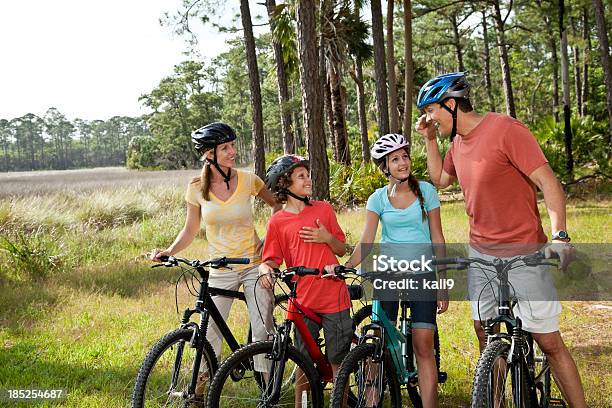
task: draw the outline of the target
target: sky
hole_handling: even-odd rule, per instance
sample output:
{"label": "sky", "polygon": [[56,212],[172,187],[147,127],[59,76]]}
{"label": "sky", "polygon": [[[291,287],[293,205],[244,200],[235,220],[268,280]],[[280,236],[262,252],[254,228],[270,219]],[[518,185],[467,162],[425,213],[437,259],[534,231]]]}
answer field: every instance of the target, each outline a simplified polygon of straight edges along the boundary
{"label": "sky", "polygon": [[[148,111],[138,102],[139,96],[152,90],[162,78],[171,74],[175,65],[187,59],[182,53],[186,48],[184,39],[173,34],[171,29],[160,25],[159,20],[166,11],[173,12],[179,9],[182,0],[34,0],[24,1],[6,0],[0,2],[0,118],[11,119],[29,113],[43,115],[49,107],[55,107],[71,120],[78,118],[89,120],[100,119],[105,120],[115,115],[138,116]],[[224,51],[226,35],[220,34],[212,27],[206,28],[194,21],[193,25],[198,26],[198,36],[207,40],[200,42],[199,51],[204,57],[211,58]],[[252,15],[261,14],[265,8],[252,4]],[[229,21],[233,12],[228,9],[225,17]]]}

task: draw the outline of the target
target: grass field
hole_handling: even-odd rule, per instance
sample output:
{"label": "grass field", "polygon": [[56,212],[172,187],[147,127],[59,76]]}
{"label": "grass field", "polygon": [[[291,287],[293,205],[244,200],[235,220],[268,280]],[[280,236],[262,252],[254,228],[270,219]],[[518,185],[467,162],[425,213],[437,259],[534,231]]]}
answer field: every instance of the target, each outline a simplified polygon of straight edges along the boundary
{"label": "grass field", "polygon": [[[181,228],[184,220],[184,184],[196,172],[136,173],[118,169],[100,169],[82,171],[11,174],[0,176],[0,360],[0,389],[48,388],[68,390],[63,407],[122,407],[128,405],[138,367],[151,345],[166,332],[176,327],[179,318],[174,309],[174,283],[177,273],[166,268],[152,269],[142,255],[153,247],[165,247]],[[612,364],[609,321],[612,316],[612,302],[565,302],[561,325],[565,340],[577,362],[585,385],[589,407],[612,407],[612,381],[609,368]],[[468,407],[473,372],[478,356],[467,302],[452,302],[449,312],[439,318],[442,346],[442,365],[449,375],[449,381],[441,387],[441,405],[445,407]],[[569,200],[568,225],[575,242],[612,243],[610,217],[611,199],[605,195],[598,198]],[[447,202],[441,207],[444,230],[448,242],[466,242],[467,222],[462,202]],[[352,244],[358,240],[363,223],[363,208],[340,212],[339,220]],[[239,332],[248,325],[244,306],[238,305],[232,312],[229,324]],[[206,244],[203,234],[183,255],[199,259],[205,256]],[[179,307],[193,304],[192,298],[182,289]],[[257,230],[264,233],[265,217],[259,216]]]}

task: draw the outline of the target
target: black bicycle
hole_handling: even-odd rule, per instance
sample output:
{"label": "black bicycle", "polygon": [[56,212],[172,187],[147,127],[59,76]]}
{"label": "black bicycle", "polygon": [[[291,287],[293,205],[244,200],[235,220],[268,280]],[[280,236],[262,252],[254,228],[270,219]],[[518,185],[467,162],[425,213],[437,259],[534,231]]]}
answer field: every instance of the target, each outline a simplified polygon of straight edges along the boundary
{"label": "black bicycle", "polygon": [[[151,407],[178,407],[203,406],[209,382],[218,367],[218,362],[212,347],[206,338],[208,323],[211,317],[219,329],[223,338],[233,352],[241,347],[212,300],[212,296],[224,296],[246,301],[244,292],[209,287],[209,269],[229,268],[230,265],[249,264],[249,258],[217,258],[205,262],[174,257],[161,257],[162,263],[152,267],[178,267],[182,264],[189,266],[183,269],[179,282],[188,275],[200,283],[197,292],[192,280],[190,291],[197,298],[193,309],[185,309],[178,329],[168,333],[156,343],[146,356],[139,370],[132,397],[132,408]],[[275,299],[276,304],[286,302],[286,298],[278,295]],[[199,324],[190,320],[195,313],[200,315]],[[251,342],[251,332],[250,327],[245,345]]]}
{"label": "black bicycle", "polygon": [[[513,315],[513,309],[517,302],[516,297],[511,296],[511,285],[508,280],[508,275],[511,270],[527,266],[550,265],[557,266],[554,262],[547,261],[541,251],[534,254],[503,260],[498,258],[491,261],[476,257],[435,259],[433,263],[439,265],[446,265],[451,269],[465,269],[473,263],[496,273],[488,280],[498,279],[498,316],[487,320],[484,328],[487,339],[487,344],[478,362],[474,379],[472,395],[472,408],[504,408],[508,407],[525,408],[542,408],[565,407],[565,402],[561,399],[551,397],[551,371],[546,356],[536,348],[531,334],[523,330],[521,319]],[[506,332],[496,332],[501,325],[505,326]]]}

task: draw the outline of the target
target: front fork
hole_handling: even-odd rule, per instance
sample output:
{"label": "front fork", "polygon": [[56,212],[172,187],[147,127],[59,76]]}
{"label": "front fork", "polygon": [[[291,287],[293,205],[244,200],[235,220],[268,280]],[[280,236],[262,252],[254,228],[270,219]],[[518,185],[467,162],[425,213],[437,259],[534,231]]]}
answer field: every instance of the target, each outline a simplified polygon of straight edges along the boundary
{"label": "front fork", "polygon": [[265,357],[273,362],[268,380],[272,379],[272,381],[267,384],[265,391],[265,400],[269,406],[273,406],[279,401],[286,361],[286,351],[289,345],[291,330],[291,321],[287,321],[281,326],[280,326],[273,338],[273,346],[271,352]]}
{"label": "front fork", "polygon": [[[194,310],[187,308],[184,312],[181,322],[181,328],[185,329],[190,328],[194,331],[189,343],[190,348],[195,348],[196,352],[192,369],[192,376],[187,391],[186,397],[195,395],[195,390],[197,383],[203,352],[203,339],[205,338],[209,319],[209,314],[207,310]],[[183,343],[177,347],[171,386],[171,390],[175,389],[177,384],[182,362],[183,351],[185,344]],[[199,325],[190,321],[191,315],[200,312],[200,321]]]}

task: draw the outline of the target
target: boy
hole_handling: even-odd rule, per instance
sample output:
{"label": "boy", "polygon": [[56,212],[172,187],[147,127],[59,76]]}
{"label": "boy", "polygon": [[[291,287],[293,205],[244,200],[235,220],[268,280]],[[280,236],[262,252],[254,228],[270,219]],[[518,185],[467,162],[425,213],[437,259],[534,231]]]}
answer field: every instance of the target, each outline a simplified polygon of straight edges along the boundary
{"label": "boy", "polygon": [[[280,203],[284,203],[284,208],[273,215],[268,222],[262,258],[263,262],[258,268],[263,288],[273,288],[272,268],[277,268],[284,262],[287,267],[302,266],[324,270],[325,266],[338,264],[337,256],[343,256],[345,252],[345,236],[338,223],[332,207],[328,202],[309,200],[312,193],[312,181],[309,174],[309,162],[304,158],[293,155],[285,155],[276,159],[268,169],[266,177],[266,183]],[[353,331],[350,313],[350,298],[344,281],[337,279],[324,279],[319,276],[306,276],[298,278],[297,301],[322,317],[327,356],[335,376],[341,362],[349,350]],[[305,317],[309,330],[316,340],[321,327]],[[308,355],[300,335],[296,332],[295,337],[295,347],[306,356]],[[296,380],[295,397],[296,408],[301,406],[302,388]],[[296,378],[300,378],[302,373],[296,373]]]}

